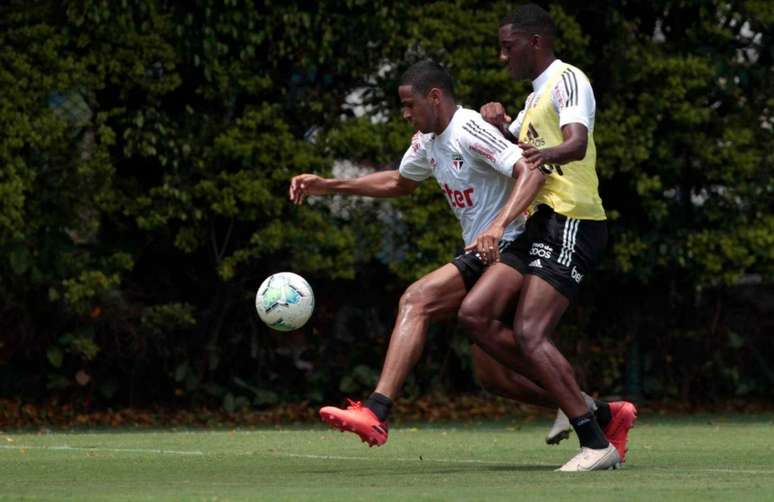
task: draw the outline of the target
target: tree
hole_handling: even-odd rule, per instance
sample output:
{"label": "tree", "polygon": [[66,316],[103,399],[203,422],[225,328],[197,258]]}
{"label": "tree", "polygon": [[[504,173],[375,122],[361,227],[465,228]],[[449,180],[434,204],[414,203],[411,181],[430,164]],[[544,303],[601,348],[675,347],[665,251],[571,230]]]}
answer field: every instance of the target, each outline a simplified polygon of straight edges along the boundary
{"label": "tree", "polygon": [[[383,354],[373,348],[386,341],[396,299],[409,280],[449,260],[460,243],[458,226],[431,181],[410,199],[375,204],[351,199],[297,208],[286,203],[287,180],[303,170],[329,173],[337,161],[371,169],[394,169],[413,131],[400,118],[395,86],[402,71],[414,61],[429,56],[448,66],[455,78],[458,102],[472,108],[494,99],[520,109],[530,84],[512,82],[497,61],[496,25],[509,8],[506,2],[287,2],[199,1],[185,5],[167,0],[14,2],[0,6],[0,128],[0,264],[1,394],[35,397],[55,393],[108,403],[223,401],[229,408],[284,399],[315,398],[369,386]],[[766,324],[744,323],[744,312],[769,312],[764,302],[748,301],[739,281],[757,281],[770,292],[774,228],[771,211],[772,99],[767,86],[772,74],[772,7],[761,1],[717,2],[660,0],[646,4],[586,5],[559,1],[550,7],[558,28],[557,55],[587,71],[597,96],[598,171],[611,229],[610,257],[560,329],[577,350],[579,369],[595,388],[666,395],[770,393]],[[278,338],[256,320],[251,304],[255,288],[266,275],[287,268],[310,278],[320,300],[313,324],[293,337]],[[434,381],[439,359],[465,367],[465,335],[432,351],[429,369],[418,373],[417,393]]]}

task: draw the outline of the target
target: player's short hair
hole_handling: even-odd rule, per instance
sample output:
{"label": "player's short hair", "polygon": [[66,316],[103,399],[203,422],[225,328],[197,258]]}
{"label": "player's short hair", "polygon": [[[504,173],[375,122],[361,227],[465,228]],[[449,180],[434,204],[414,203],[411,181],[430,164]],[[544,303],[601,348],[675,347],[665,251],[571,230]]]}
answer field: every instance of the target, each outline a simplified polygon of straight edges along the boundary
{"label": "player's short hair", "polygon": [[449,97],[454,97],[454,86],[452,77],[446,69],[439,64],[429,59],[418,62],[409,67],[402,75],[400,81],[400,85],[411,85],[414,92],[425,95],[433,88],[439,88]]}
{"label": "player's short hair", "polygon": [[555,24],[550,14],[545,10],[532,2],[518,7],[512,12],[502,18],[500,26],[512,25],[512,31],[524,31],[537,33],[552,36],[555,34]]}

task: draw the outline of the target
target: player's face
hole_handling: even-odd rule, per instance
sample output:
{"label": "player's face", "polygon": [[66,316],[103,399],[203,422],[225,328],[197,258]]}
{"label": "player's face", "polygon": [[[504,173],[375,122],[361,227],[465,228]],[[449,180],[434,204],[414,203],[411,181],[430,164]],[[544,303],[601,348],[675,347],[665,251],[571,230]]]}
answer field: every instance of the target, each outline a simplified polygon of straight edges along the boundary
{"label": "player's face", "polygon": [[433,132],[433,125],[435,122],[435,109],[432,101],[428,96],[424,96],[419,93],[415,92],[411,85],[401,85],[398,90],[402,108],[402,117],[411,123],[415,128],[423,133]]}
{"label": "player's face", "polygon": [[529,34],[518,32],[514,33],[511,31],[512,25],[500,26],[498,34],[500,49],[499,59],[506,65],[512,78],[516,80],[520,80],[530,78],[534,64],[533,36]]}

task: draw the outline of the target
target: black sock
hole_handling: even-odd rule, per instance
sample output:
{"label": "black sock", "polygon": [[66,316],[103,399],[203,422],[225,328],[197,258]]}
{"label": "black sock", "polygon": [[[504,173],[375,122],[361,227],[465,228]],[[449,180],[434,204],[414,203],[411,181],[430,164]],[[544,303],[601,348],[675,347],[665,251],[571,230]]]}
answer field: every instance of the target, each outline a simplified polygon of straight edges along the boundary
{"label": "black sock", "polygon": [[592,412],[587,413],[587,414],[572,418],[570,418],[570,422],[574,429],[579,439],[581,446],[596,449],[606,448],[609,444],[603,433]]}
{"label": "black sock", "polygon": [[595,415],[600,428],[604,429],[610,422],[612,418],[611,411],[609,406],[606,402],[595,400],[595,403],[598,409],[595,411]]}
{"label": "black sock", "polygon": [[364,404],[369,409],[378,417],[380,421],[385,421],[389,415],[393,403],[390,398],[374,391],[366,400]]}

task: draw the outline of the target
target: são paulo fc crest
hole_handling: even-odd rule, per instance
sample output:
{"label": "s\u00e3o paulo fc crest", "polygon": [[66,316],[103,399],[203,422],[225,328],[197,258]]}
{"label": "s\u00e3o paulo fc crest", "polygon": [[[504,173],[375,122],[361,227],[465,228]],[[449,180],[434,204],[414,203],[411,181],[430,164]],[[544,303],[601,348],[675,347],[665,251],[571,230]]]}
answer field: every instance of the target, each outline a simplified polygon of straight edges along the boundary
{"label": "s\u00e3o paulo fc crest", "polygon": [[456,153],[452,155],[452,164],[453,168],[457,171],[460,171],[462,167],[463,163],[463,159],[461,155]]}

